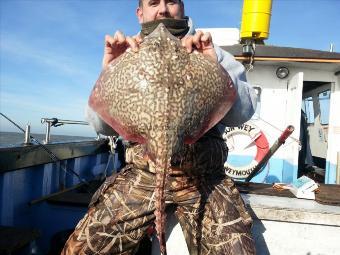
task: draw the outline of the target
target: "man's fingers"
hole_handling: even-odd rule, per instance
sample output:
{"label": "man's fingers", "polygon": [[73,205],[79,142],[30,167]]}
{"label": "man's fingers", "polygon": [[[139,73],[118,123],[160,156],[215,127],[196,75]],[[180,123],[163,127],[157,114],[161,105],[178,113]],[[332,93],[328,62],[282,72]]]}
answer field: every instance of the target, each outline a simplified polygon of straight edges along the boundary
{"label": "man's fingers", "polygon": [[125,36],[122,32],[118,31],[117,31],[114,36],[114,40],[115,38],[119,44],[122,44],[126,42],[126,40]]}
{"label": "man's fingers", "polygon": [[193,46],[192,48],[193,42],[193,37],[188,37],[185,41],[185,46],[189,54],[190,53],[193,51]]}
{"label": "man's fingers", "polygon": [[201,31],[197,31],[195,35],[193,37],[193,43],[197,49],[200,49],[201,47],[201,43],[202,39],[201,39],[204,35],[205,34]]}
{"label": "man's fingers", "polygon": [[138,50],[138,44],[136,40],[134,38],[130,37],[126,37],[126,41],[130,48],[135,52],[139,51]]}
{"label": "man's fingers", "polygon": [[142,43],[143,40],[140,34],[138,34],[134,36],[133,37],[138,44]]}
{"label": "man's fingers", "polygon": [[110,47],[115,41],[114,37],[110,36],[111,35],[106,35],[105,38],[105,45],[106,47]]}
{"label": "man's fingers", "polygon": [[204,33],[204,34],[201,38],[203,48],[205,49],[209,48],[213,48],[212,36],[211,35],[208,31],[207,33]]}
{"label": "man's fingers", "polygon": [[185,47],[189,53],[191,53],[194,47],[199,50],[203,50],[211,48],[213,48],[212,39],[212,37],[210,33],[205,33],[201,31],[197,31],[195,35],[191,35],[187,36],[182,39],[182,43],[183,47]]}
{"label": "man's fingers", "polygon": [[189,35],[191,36],[187,36],[182,39],[182,46],[186,48],[188,53],[191,53],[193,49],[192,50],[193,40],[193,36]]}
{"label": "man's fingers", "polygon": [[208,32],[206,33],[204,33],[201,38],[201,41],[204,42],[212,42],[212,37],[210,33]]}

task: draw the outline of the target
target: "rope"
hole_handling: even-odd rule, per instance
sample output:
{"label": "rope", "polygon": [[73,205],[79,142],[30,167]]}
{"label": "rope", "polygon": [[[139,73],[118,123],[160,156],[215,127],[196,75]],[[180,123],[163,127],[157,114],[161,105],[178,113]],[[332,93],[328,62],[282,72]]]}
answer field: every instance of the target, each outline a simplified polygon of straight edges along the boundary
{"label": "rope", "polygon": [[[269,125],[278,131],[280,131],[282,133],[285,131],[275,126],[269,122],[268,122],[262,118],[258,115],[256,115],[256,119],[257,117],[259,121],[260,120]],[[300,144],[300,140],[295,138],[291,136],[289,136],[288,139],[292,139],[295,142],[299,144]]]}
{"label": "rope", "polygon": [[248,61],[250,62],[246,63],[245,64],[245,68],[247,73],[251,71],[252,69],[253,71],[254,65],[256,45],[254,41],[251,44],[252,49],[252,53],[250,57],[249,55]]}
{"label": "rope", "polygon": [[102,178],[105,179],[107,176],[108,168],[110,164],[111,159],[112,159],[113,169],[115,166],[116,156],[116,152],[118,137],[112,136],[108,136],[109,141],[110,151],[109,158],[108,158],[106,166],[104,171],[103,174]]}

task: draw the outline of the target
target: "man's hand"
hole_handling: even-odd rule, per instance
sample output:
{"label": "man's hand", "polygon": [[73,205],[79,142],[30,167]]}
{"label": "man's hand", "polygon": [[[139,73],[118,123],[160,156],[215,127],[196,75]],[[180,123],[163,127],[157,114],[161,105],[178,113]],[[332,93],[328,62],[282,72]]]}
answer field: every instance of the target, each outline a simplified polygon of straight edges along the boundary
{"label": "man's hand", "polygon": [[194,49],[213,60],[213,61],[217,62],[217,57],[212,40],[211,34],[208,32],[209,33],[204,33],[201,31],[197,31],[196,34],[192,35],[188,35],[181,39],[183,47],[185,47],[190,54]]}
{"label": "man's hand", "polygon": [[142,41],[142,38],[138,35],[132,37],[126,36],[121,32],[117,31],[113,37],[109,35],[105,35],[105,40],[104,55],[102,63],[103,68],[104,68],[112,61],[118,57],[126,51],[129,47],[134,51],[138,51],[139,47],[139,45]]}

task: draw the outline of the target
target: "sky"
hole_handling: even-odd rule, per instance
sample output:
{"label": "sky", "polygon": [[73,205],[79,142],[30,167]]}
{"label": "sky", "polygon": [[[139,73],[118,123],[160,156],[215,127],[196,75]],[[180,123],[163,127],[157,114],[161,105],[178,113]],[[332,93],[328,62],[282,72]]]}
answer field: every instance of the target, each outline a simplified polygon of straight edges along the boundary
{"label": "sky", "polygon": [[[76,120],[84,120],[84,109],[93,86],[100,73],[105,34],[114,34],[115,30],[120,30],[129,35],[137,34],[140,28],[135,15],[137,0],[0,0],[0,111],[23,127],[29,122],[32,133],[43,133],[46,127],[39,122],[42,117]],[[339,16],[340,0],[273,0],[270,36],[266,44],[328,51],[332,42],[336,52],[340,52],[340,20]],[[196,27],[205,28],[240,28],[243,0],[184,0],[186,12],[193,20]],[[51,129],[53,134],[95,136],[95,132],[90,127],[69,125]],[[0,116],[0,131],[20,132],[17,128]]]}

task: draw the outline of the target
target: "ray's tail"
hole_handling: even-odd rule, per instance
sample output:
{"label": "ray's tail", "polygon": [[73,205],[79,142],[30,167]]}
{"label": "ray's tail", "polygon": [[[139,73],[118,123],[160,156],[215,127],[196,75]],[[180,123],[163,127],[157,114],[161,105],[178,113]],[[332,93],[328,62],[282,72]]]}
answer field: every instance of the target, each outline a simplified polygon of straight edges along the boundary
{"label": "ray's tail", "polygon": [[[177,152],[180,147],[181,141],[183,140],[176,129],[169,129],[167,125],[166,128],[162,129],[161,132],[156,132],[156,135],[150,139],[147,145],[147,150],[152,160],[155,164],[155,177],[156,181],[155,190],[155,223],[157,235],[160,245],[160,250],[162,255],[166,255],[166,240],[165,236],[166,224],[166,215],[165,211],[166,203],[165,205],[166,195],[165,197],[166,186],[171,166],[171,158],[173,154]],[[169,123],[168,114],[166,119],[163,123]]]}
{"label": "ray's tail", "polygon": [[166,246],[165,233],[166,223],[165,202],[165,184],[166,182],[168,169],[157,167],[156,170],[156,178],[155,199],[155,211],[154,213],[156,217],[155,224],[156,226],[157,236],[159,240],[160,246],[160,250],[162,255],[166,255]]}

